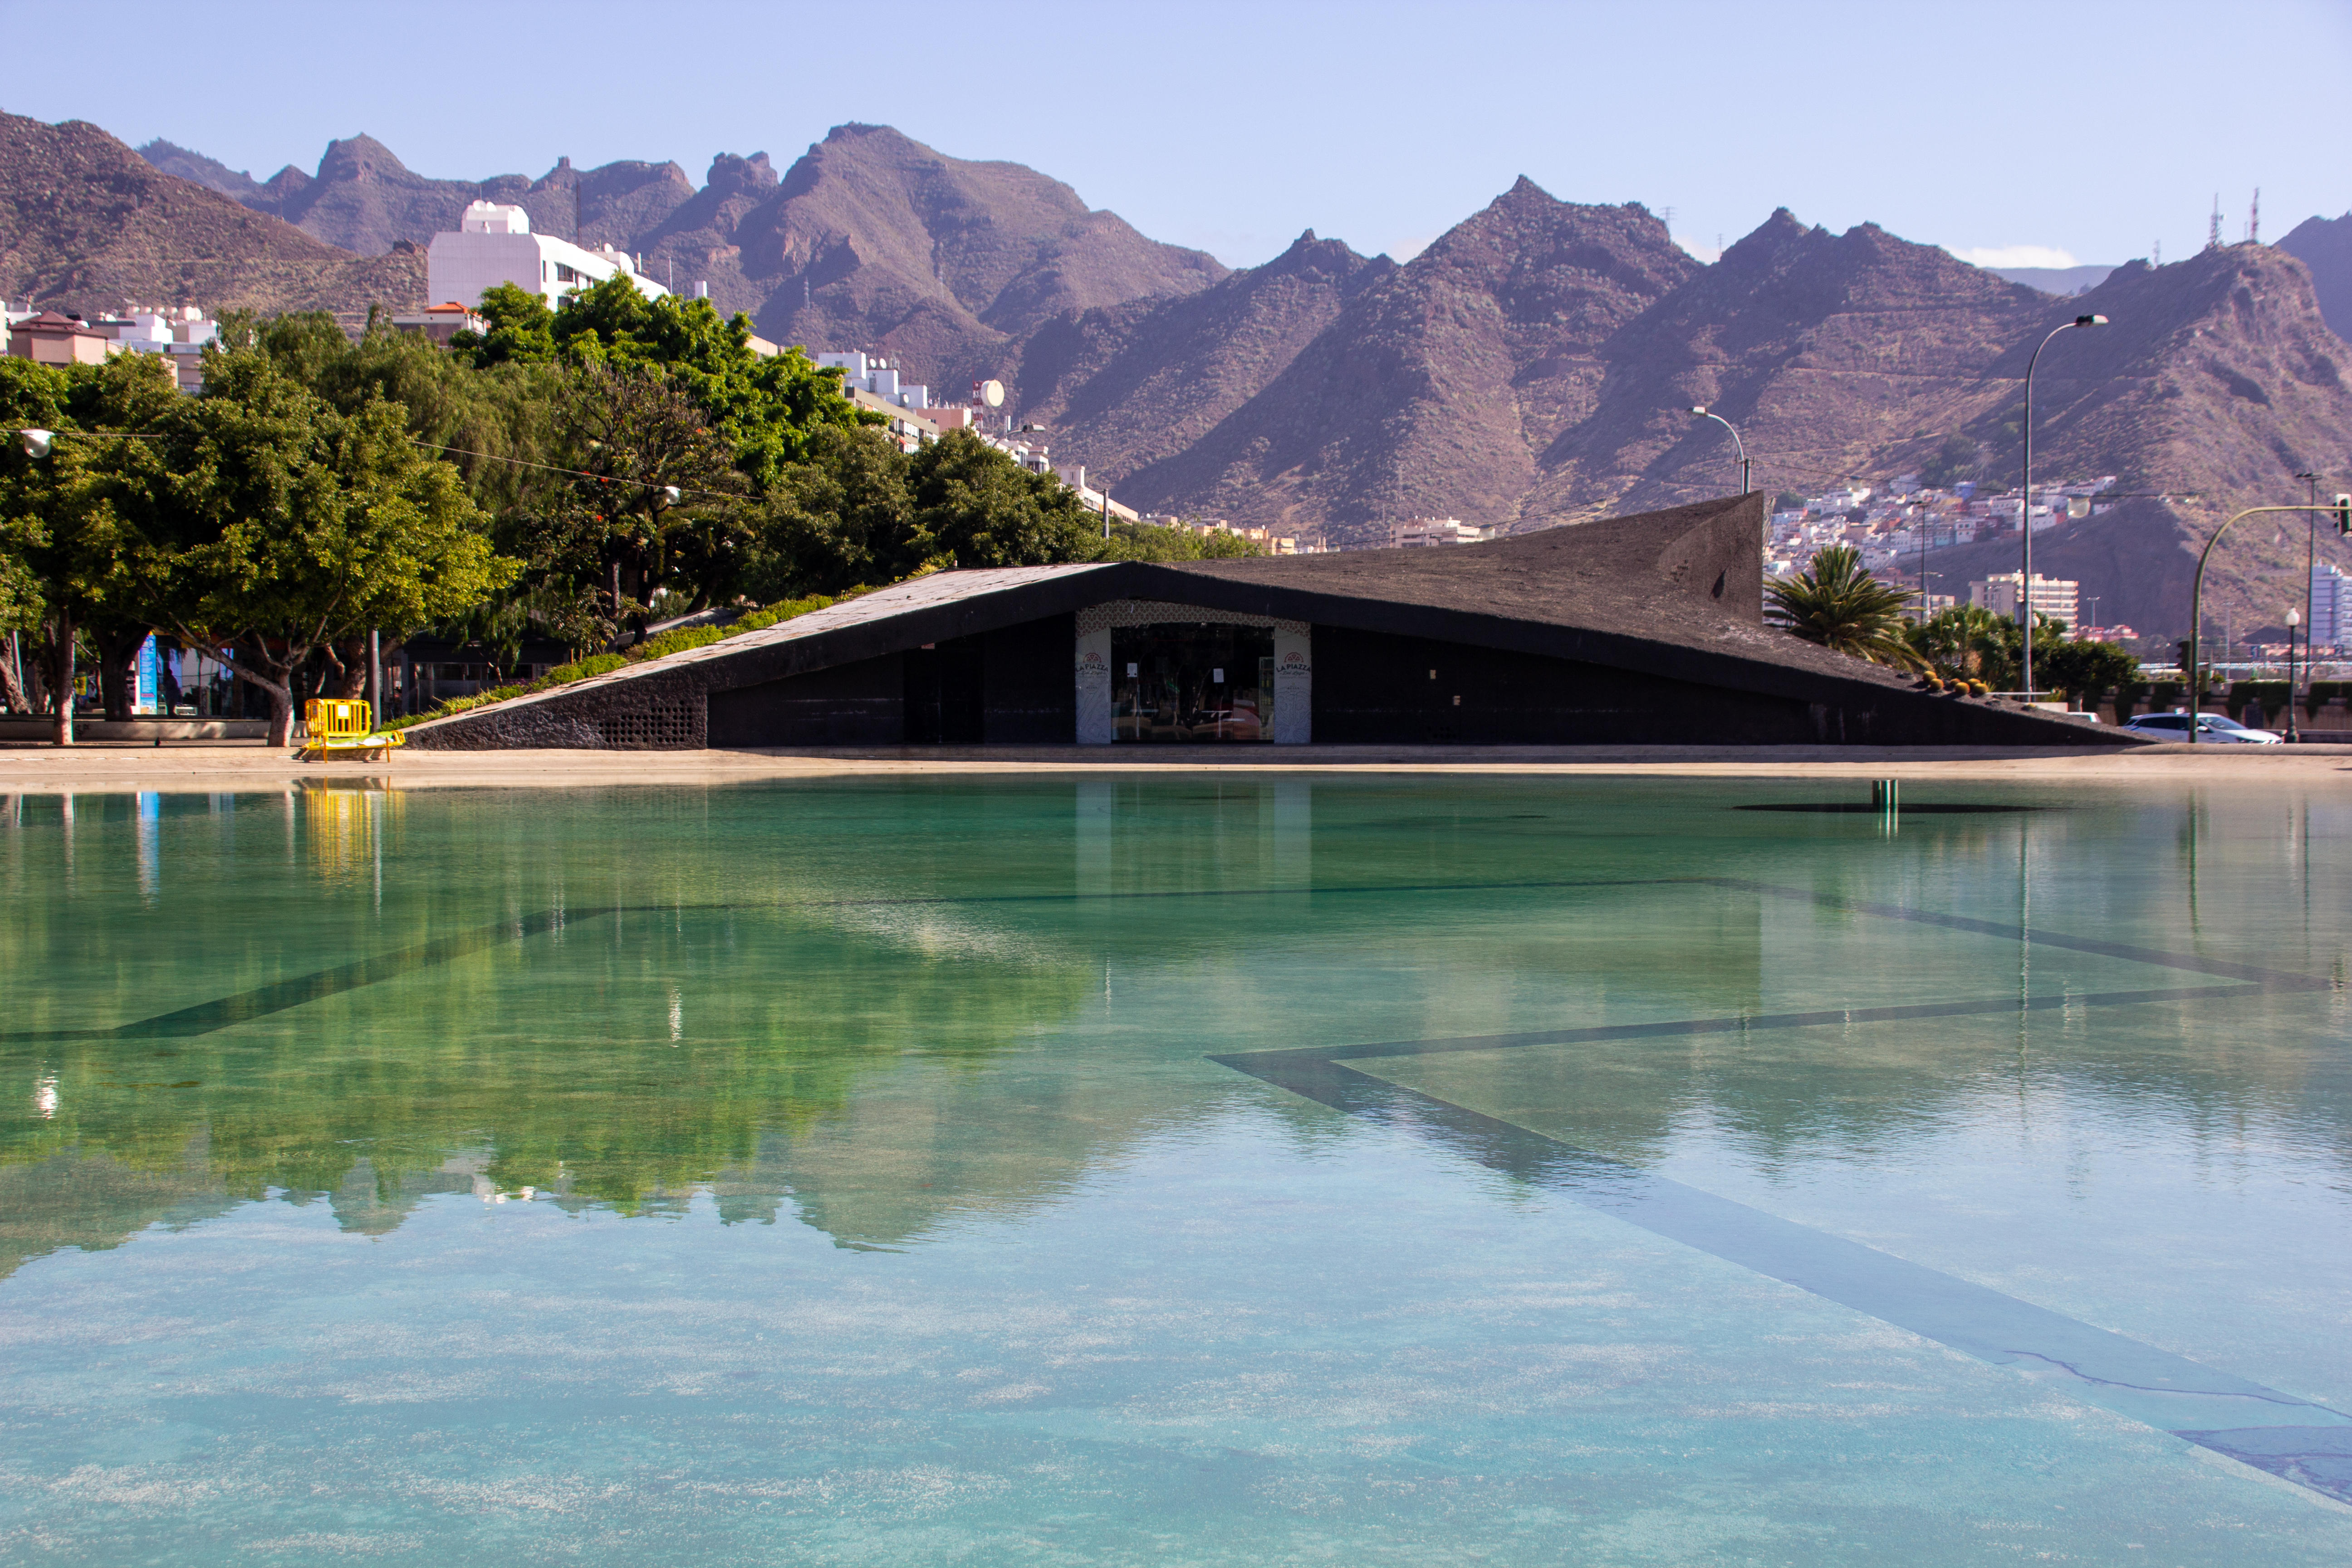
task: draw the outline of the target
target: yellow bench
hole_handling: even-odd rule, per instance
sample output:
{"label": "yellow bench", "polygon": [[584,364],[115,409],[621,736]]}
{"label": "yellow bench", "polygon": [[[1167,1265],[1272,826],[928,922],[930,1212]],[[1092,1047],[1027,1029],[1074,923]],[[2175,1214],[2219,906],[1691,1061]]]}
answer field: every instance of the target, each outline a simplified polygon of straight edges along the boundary
{"label": "yellow bench", "polygon": [[360,700],[310,699],[305,706],[306,741],[296,750],[297,760],[322,760],[337,754],[356,753],[362,761],[387,761],[390,750],[404,743],[404,735],[397,731],[373,733],[371,704]]}

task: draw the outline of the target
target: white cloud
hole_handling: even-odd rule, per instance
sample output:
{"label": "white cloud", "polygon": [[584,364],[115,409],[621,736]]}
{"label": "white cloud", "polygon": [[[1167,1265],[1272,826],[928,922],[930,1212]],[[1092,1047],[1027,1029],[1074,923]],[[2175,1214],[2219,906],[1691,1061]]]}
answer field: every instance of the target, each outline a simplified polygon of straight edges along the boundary
{"label": "white cloud", "polygon": [[2082,265],[2071,253],[2060,248],[2028,245],[1954,249],[1950,253],[1962,260],[1983,268],[2068,268]]}
{"label": "white cloud", "polygon": [[1400,263],[1408,262],[1415,258],[1439,237],[1435,232],[1407,237],[1391,243],[1385,249],[1391,259]]}
{"label": "white cloud", "polygon": [[1723,252],[1721,247],[1708,246],[1696,242],[1685,237],[1675,236],[1673,240],[1675,244],[1699,261],[1711,265],[1719,259]]}

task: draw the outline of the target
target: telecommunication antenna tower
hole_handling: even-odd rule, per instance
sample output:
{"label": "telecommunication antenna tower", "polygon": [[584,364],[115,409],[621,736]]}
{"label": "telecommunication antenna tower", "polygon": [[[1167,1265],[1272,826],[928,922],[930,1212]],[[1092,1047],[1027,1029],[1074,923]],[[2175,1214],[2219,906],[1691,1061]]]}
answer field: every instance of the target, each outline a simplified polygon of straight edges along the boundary
{"label": "telecommunication antenna tower", "polygon": [[2249,244],[2259,244],[2259,187],[2255,187],[2250,207],[2246,238]]}
{"label": "telecommunication antenna tower", "polygon": [[2221,243],[2221,210],[2219,205],[2218,193],[2215,193],[2209,229],[2208,249],[2219,248]]}

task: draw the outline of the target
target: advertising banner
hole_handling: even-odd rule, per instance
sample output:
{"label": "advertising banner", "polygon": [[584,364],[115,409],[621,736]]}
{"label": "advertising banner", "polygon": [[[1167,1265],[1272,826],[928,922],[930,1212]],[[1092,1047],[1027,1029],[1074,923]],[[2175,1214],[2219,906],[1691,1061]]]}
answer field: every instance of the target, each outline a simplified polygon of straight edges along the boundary
{"label": "advertising banner", "polygon": [[141,645],[137,654],[135,710],[139,715],[153,715],[159,713],[159,656],[155,636],[151,632]]}

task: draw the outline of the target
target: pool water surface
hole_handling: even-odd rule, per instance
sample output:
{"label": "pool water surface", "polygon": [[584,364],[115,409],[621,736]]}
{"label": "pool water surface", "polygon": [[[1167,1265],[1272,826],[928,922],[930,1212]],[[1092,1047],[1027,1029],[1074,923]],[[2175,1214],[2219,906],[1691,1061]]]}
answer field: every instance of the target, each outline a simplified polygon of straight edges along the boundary
{"label": "pool water surface", "polygon": [[1218,773],[506,791],[339,785],[281,794],[0,795],[0,1562],[519,1563],[2342,1563],[2352,1555],[2352,1067],[2347,1047],[2351,806],[2302,784],[2138,788],[1906,783],[1903,814],[1751,808],[1844,805],[1868,784]]}

